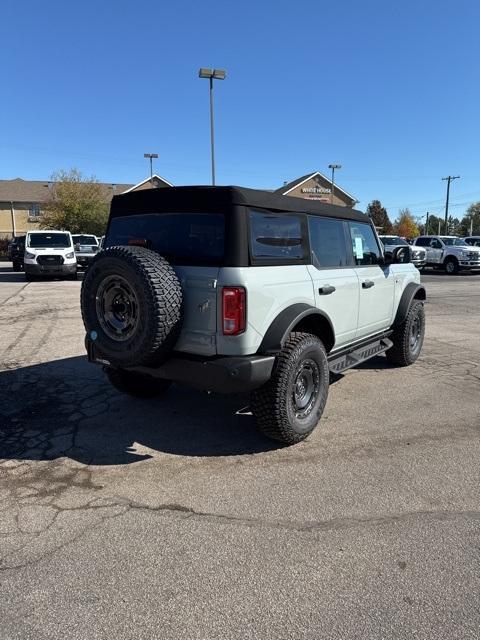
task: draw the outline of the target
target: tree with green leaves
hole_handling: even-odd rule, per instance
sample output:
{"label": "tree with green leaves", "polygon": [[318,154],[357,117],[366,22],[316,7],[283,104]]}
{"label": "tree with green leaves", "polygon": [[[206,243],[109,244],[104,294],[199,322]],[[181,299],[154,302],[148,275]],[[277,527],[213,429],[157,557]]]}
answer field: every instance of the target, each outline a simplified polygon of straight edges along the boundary
{"label": "tree with green leaves", "polygon": [[52,176],[52,186],[50,192],[50,198],[45,206],[40,225],[43,229],[63,229],[75,233],[84,233],[98,235],[104,235],[107,223],[109,210],[109,202],[103,187],[94,176],[84,177],[76,168],[69,171],[62,171]]}
{"label": "tree with green leaves", "polygon": [[393,227],[386,210],[382,205],[379,200],[373,200],[368,206],[366,211],[367,215],[371,218],[375,226],[381,234],[391,234],[393,230]]}
{"label": "tree with green leaves", "polygon": [[405,208],[400,210],[398,218],[395,222],[394,226],[394,230],[396,234],[402,237],[409,238],[413,238],[419,236],[419,230],[414,218],[409,209]]}
{"label": "tree with green leaves", "polygon": [[473,235],[480,235],[480,201],[470,205],[465,215],[461,221],[459,227],[459,234],[466,236],[470,235],[471,229]]}

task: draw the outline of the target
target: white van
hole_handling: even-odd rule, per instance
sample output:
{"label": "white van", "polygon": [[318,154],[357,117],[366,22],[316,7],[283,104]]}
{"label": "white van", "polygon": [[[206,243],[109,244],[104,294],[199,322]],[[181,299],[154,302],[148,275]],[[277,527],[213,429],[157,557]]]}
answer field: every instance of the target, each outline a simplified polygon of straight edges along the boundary
{"label": "white van", "polygon": [[45,230],[40,231],[28,231],[26,236],[24,262],[25,279],[30,282],[37,276],[68,276],[73,279],[77,279],[77,263],[71,234],[67,231]]}

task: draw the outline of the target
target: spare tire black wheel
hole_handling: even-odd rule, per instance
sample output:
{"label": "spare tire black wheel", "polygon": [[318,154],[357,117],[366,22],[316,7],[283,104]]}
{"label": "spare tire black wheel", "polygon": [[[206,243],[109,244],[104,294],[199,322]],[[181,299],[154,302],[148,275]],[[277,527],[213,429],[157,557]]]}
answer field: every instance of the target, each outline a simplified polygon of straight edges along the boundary
{"label": "spare tire black wheel", "polygon": [[122,367],[159,364],[166,359],[178,338],[181,326],[182,298],[181,285],[171,265],[158,253],[142,247],[118,246],[105,249],[95,257],[86,273],[82,284],[81,295],[82,316],[87,334],[94,343],[96,352],[113,366]]}

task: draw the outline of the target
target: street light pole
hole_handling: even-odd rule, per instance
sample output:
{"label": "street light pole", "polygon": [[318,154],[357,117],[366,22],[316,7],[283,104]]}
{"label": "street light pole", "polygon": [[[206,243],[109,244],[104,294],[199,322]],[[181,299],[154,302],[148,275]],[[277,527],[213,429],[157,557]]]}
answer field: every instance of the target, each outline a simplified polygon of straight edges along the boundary
{"label": "street light pole", "polygon": [[209,77],[210,91],[210,118],[211,140],[211,165],[212,181],[212,185],[215,185],[215,155],[214,132],[214,110],[213,87],[213,76]]}
{"label": "street light pole", "polygon": [[210,110],[210,121],[211,143],[211,163],[212,185],[216,185],[215,172],[214,126],[214,108],[213,85],[213,79],[224,80],[226,77],[226,71],[221,69],[200,68],[199,73],[199,78],[209,78]]}
{"label": "street light pole", "polygon": [[341,169],[343,165],[337,164],[328,164],[329,167],[332,171],[331,192],[331,196],[330,200],[331,204],[333,204],[334,190],[334,179],[335,169]]}
{"label": "street light pole", "polygon": [[445,208],[445,235],[448,235],[448,217],[449,199],[450,183],[452,180],[460,178],[460,176],[449,176],[441,179],[447,181],[446,205]]}
{"label": "street light pole", "polygon": [[158,158],[158,154],[154,153],[144,153],[144,158],[148,158],[150,162],[150,179],[152,185],[153,183],[153,158],[157,159]]}

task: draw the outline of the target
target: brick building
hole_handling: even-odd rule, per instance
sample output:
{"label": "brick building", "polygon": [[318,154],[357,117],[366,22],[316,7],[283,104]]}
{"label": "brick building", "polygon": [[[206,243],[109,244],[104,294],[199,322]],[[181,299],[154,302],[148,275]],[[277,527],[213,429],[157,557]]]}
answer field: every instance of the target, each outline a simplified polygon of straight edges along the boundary
{"label": "brick building", "polygon": [[332,195],[332,181],[317,171],[310,174],[305,175],[285,184],[274,192],[275,193],[312,200],[317,200],[330,203],[341,206],[354,207],[358,200],[335,183],[333,189],[333,198]]}
{"label": "brick building", "polygon": [[[38,228],[43,206],[49,199],[49,192],[53,183],[46,181],[30,181],[18,178],[11,180],[0,180],[0,236],[9,238],[15,235],[24,235],[26,231]],[[166,180],[156,174],[137,184],[116,184],[100,183],[107,202],[115,195],[129,191],[147,189],[153,187],[173,186]]]}

